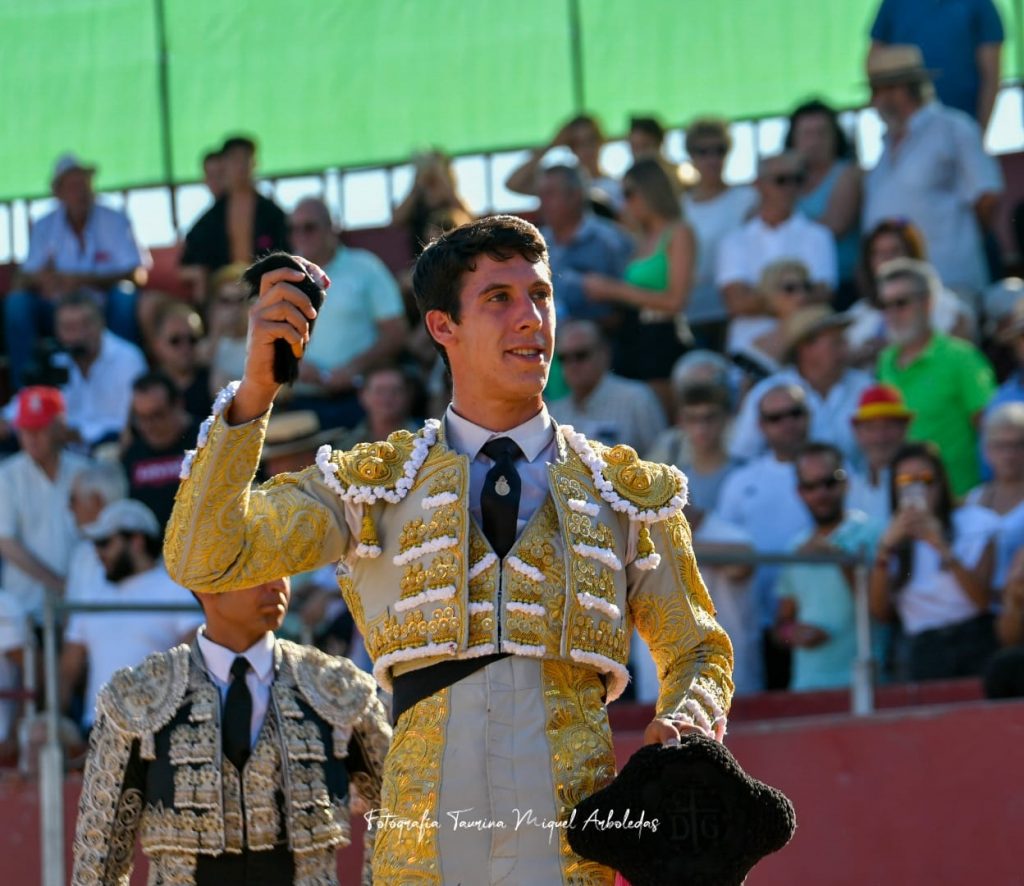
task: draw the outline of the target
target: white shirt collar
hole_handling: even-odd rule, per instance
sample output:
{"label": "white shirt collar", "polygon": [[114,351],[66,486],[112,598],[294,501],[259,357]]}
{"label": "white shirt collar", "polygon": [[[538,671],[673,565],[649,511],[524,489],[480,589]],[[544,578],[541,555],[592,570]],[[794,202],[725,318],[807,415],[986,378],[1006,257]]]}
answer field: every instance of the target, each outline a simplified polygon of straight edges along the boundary
{"label": "white shirt collar", "polygon": [[230,669],[236,657],[240,654],[247,658],[251,666],[261,682],[266,682],[273,671],[275,639],[274,634],[269,631],[244,652],[238,653],[214,642],[206,636],[205,625],[197,632],[197,641],[205,663],[212,675],[222,683],[231,683]]}
{"label": "white shirt collar", "polygon": [[500,437],[509,437],[519,446],[528,462],[533,462],[551,442],[554,436],[555,425],[544,404],[536,416],[508,431],[496,432],[480,426],[457,414],[450,403],[444,417],[446,438],[450,447],[458,453],[467,455],[471,461],[475,459],[484,445],[492,439]]}

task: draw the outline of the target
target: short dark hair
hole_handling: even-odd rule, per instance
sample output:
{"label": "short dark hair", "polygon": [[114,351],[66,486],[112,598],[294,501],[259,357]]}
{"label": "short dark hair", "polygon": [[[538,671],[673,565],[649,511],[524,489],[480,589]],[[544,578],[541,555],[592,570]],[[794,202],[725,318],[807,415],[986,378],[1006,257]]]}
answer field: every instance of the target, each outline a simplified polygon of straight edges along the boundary
{"label": "short dark hair", "polygon": [[136,378],[132,384],[133,393],[140,393],[155,389],[163,389],[167,394],[168,402],[173,404],[180,398],[181,394],[170,378],[165,373],[155,370],[147,372]]}
{"label": "short dark hair", "polygon": [[659,146],[663,143],[666,134],[663,126],[656,118],[649,116],[633,116],[630,120],[630,132],[636,131],[651,136],[656,141]]}
{"label": "short dark hair", "polygon": [[86,307],[101,322],[105,324],[105,316],[103,311],[93,295],[84,290],[74,290],[62,296],[58,301],[55,310],[59,312],[62,309],[69,307]]}
{"label": "short dark hair", "polygon": [[710,382],[694,382],[683,385],[679,392],[678,402],[679,408],[708,405],[717,406],[726,413],[731,409],[731,394],[727,387]]}
{"label": "short dark hair", "polygon": [[805,444],[796,455],[794,462],[798,475],[799,473],[800,464],[803,459],[816,456],[831,456],[838,468],[842,468],[844,461],[844,456],[840,449],[834,445],[829,443],[818,441],[813,441]]}
{"label": "short dark hair", "polygon": [[255,140],[247,135],[237,134],[228,137],[225,141],[220,151],[222,155],[235,148],[243,148],[254,154],[256,153],[257,147]]}
{"label": "short dark hair", "polygon": [[208,151],[203,155],[202,162],[204,166],[208,163],[222,159],[222,150],[218,148],[219,149],[212,149]]}
{"label": "short dark hair", "polygon": [[856,160],[856,152],[853,144],[840,124],[837,112],[829,105],[819,99],[813,99],[800,105],[791,113],[788,123],[788,128],[784,143],[785,150],[793,150],[795,146],[795,132],[797,123],[801,117],[821,115],[827,117],[833,133],[835,149],[835,159],[842,160]]}
{"label": "short dark hair", "polygon": [[[538,229],[529,222],[513,215],[497,215],[476,220],[441,234],[426,246],[414,265],[412,281],[415,300],[424,322],[428,311],[439,310],[449,315],[455,323],[459,323],[462,280],[464,275],[475,270],[477,258],[485,256],[498,261],[506,261],[518,255],[533,263],[540,261],[550,268],[546,244]],[[447,366],[447,357],[443,347],[434,342]]]}

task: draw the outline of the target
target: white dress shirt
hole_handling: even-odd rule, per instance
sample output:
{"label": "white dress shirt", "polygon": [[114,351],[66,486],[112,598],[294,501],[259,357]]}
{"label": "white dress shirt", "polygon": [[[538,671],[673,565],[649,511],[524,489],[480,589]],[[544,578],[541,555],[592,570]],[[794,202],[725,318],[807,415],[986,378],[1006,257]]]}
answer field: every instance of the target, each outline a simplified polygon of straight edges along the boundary
{"label": "white dress shirt", "polygon": [[252,713],[250,727],[250,747],[255,745],[269,705],[270,689],[274,676],[274,660],[275,638],[273,632],[268,632],[244,652],[238,653],[216,643],[207,637],[205,624],[197,633],[197,642],[208,672],[219,691],[222,707],[225,702],[228,689],[232,679],[230,671],[235,659],[240,655],[245,657],[251,666],[245,678],[252,698]]}
{"label": "white dress shirt", "polygon": [[517,538],[530,519],[546,500],[549,490],[548,464],[556,460],[555,424],[544,406],[533,418],[508,431],[496,432],[482,427],[458,415],[450,404],[444,418],[447,444],[455,451],[470,458],[470,512],[482,528],[481,495],[486,475],[495,462],[480,451],[490,440],[508,436],[518,445],[525,456],[515,464],[522,482],[517,529]]}
{"label": "white dress shirt", "polygon": [[32,227],[28,254],[21,270],[33,275],[49,264],[58,272],[72,274],[114,275],[128,272],[138,267],[151,265],[149,257],[138,245],[127,216],[118,210],[98,204],[92,207],[80,240],[69,224],[65,208],[61,205],[34,223]]}

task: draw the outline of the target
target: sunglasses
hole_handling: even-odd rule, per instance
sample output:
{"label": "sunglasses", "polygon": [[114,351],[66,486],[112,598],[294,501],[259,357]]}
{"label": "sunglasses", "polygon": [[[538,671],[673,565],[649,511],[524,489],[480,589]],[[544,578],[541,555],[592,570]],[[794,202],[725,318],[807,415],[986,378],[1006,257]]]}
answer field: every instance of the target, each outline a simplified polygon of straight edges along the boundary
{"label": "sunglasses", "polygon": [[935,481],[935,475],[929,471],[916,474],[910,473],[900,473],[896,475],[895,482],[898,487],[914,484],[932,485]]}
{"label": "sunglasses", "polygon": [[795,420],[806,417],[808,411],[804,408],[798,406],[784,411],[773,413],[761,413],[760,417],[762,421],[768,424],[776,424],[784,420],[789,419]]}
{"label": "sunglasses", "polygon": [[586,361],[592,358],[594,351],[591,349],[582,349],[580,350],[559,352],[558,356],[561,362],[565,365],[569,365]]}
{"label": "sunglasses", "polygon": [[201,340],[195,336],[172,335],[166,340],[169,345],[173,347],[178,347],[186,343],[194,346]]}
{"label": "sunglasses", "polygon": [[808,293],[814,290],[811,282],[802,282],[798,283],[794,282],[790,282],[780,286],[780,291],[789,294]]}
{"label": "sunglasses", "polygon": [[771,177],[770,181],[779,187],[785,187],[789,186],[798,187],[803,185],[805,181],[805,176],[801,173],[789,173],[785,174],[779,174]]}
{"label": "sunglasses", "polygon": [[805,481],[801,479],[798,483],[798,487],[801,491],[808,492],[812,492],[821,489],[832,491],[842,484],[846,479],[846,475],[845,471],[841,469],[837,469],[833,474],[819,480]]}
{"label": "sunglasses", "polygon": [[916,297],[910,296],[902,296],[880,301],[880,310],[883,312],[900,311],[905,309],[916,301]]}
{"label": "sunglasses", "polygon": [[96,539],[92,542],[96,548],[104,548],[109,545],[112,540],[122,535],[122,533],[116,533],[101,539]]}
{"label": "sunglasses", "polygon": [[694,147],[691,153],[693,157],[724,157],[727,153],[727,149],[725,145],[712,145],[714,146]]}
{"label": "sunglasses", "polygon": [[322,229],[322,225],[318,222],[310,221],[311,222],[297,223],[292,223],[288,224],[287,228],[290,233],[310,234]]}

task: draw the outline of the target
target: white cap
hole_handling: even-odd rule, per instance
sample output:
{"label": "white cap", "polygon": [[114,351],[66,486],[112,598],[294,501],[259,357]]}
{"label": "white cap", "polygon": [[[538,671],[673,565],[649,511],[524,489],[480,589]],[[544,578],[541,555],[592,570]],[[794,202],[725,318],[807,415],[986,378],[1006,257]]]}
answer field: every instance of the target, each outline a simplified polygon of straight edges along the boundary
{"label": "white cap", "polygon": [[51,181],[52,185],[55,186],[63,175],[74,170],[80,170],[92,174],[96,172],[96,167],[84,163],[74,154],[69,152],[64,154],[59,157],[55,165]]}
{"label": "white cap", "polygon": [[123,499],[109,504],[103,509],[97,519],[83,528],[83,532],[88,539],[95,541],[106,539],[118,533],[140,533],[157,539],[161,534],[160,524],[153,512],[142,502],[130,499]]}

